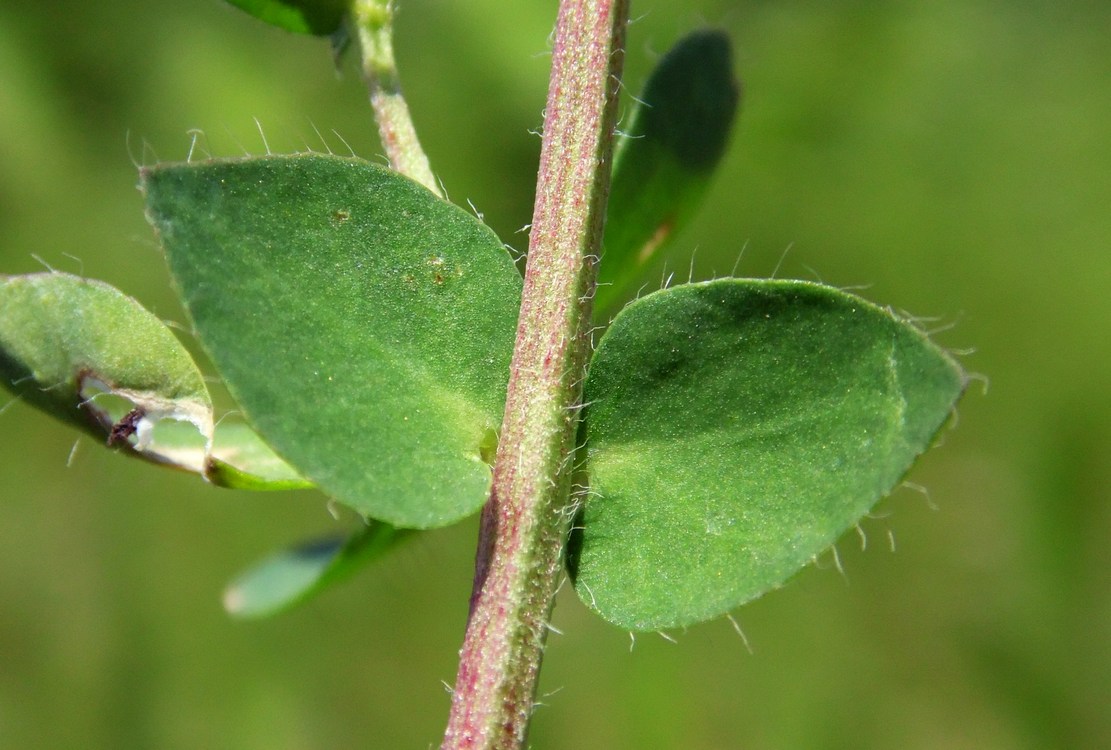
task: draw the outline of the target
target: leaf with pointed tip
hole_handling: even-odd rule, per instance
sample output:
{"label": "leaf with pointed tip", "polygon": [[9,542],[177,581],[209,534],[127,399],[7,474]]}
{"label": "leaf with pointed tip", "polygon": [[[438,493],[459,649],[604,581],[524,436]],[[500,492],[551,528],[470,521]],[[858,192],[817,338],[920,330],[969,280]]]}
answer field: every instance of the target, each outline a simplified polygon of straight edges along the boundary
{"label": "leaf with pointed tip", "polygon": [[309,543],[275,553],[256,564],[236,578],[225,591],[223,599],[225,608],[232,616],[245,619],[258,619],[282,612],[304,602],[351,575],[360,568],[378,559],[414,533],[409,530],[397,529],[385,523],[371,521],[368,526],[346,539],[334,538]]}
{"label": "leaf with pointed tip", "polygon": [[734,79],[730,40],[723,32],[703,29],[686,36],[662,58],[652,74],[616,150],[595,306],[601,312],[617,301],[642,274],[648,261],[681,230],[697,210],[716,168],[725,151],[740,95],[739,83]]}
{"label": "leaf with pointed tip", "polygon": [[626,629],[649,630],[686,625],[713,618],[777,586],[831,544],[897,484],[949,417],[966,381],[959,366],[915,328],[886,311],[844,292],[809,282],[725,279],[658,291],[631,304],[617,316],[595,350],[586,386],[587,469],[592,490],[571,546],[569,565],[580,597],[606,619]]}
{"label": "leaf with pointed tip", "polygon": [[336,33],[343,25],[348,5],[348,0],[228,0],[228,2],[262,21],[291,32],[321,36],[328,36]]}
{"label": "leaf with pointed tip", "polygon": [[403,527],[424,528],[449,524],[481,508],[490,485],[490,459],[502,413],[521,290],[521,279],[507,251],[485,225],[405,177],[358,159],[313,155],[157,166],[142,171],[149,218],[158,231],[173,275],[199,337],[247,420],[276,452],[321,489],[362,514]]}

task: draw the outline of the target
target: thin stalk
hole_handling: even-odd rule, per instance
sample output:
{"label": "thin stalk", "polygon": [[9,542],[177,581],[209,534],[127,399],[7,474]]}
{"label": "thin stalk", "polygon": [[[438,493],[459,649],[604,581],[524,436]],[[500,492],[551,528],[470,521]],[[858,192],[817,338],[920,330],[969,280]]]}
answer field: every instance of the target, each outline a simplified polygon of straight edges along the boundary
{"label": "thin stalk", "polygon": [[608,193],[612,139],[628,9],[627,0],[561,0],[556,30],[540,166],[520,318],[491,493],[482,515],[470,612],[443,750],[516,750],[523,748],[532,711],[552,602],[562,568],[561,556],[573,510],[570,483],[585,367],[590,351],[591,306]]}
{"label": "thin stalk", "polygon": [[431,171],[428,159],[419,142],[407,104],[403,96],[393,51],[392,33],[394,8],[391,0],[355,0],[351,12],[352,25],[360,49],[362,70],[377,123],[381,142],[391,166],[394,170],[420,183],[439,196],[444,197],[438,182]]}

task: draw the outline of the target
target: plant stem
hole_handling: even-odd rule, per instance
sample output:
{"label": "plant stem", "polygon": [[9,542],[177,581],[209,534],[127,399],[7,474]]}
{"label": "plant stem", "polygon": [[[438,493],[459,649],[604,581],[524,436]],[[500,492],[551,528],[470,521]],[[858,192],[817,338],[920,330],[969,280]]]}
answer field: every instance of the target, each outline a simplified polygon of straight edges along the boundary
{"label": "plant stem", "polygon": [[362,69],[378,128],[381,142],[391,166],[396,171],[420,183],[440,197],[444,197],[417,136],[401,87],[393,52],[392,27],[394,9],[392,0],[355,0],[351,12],[352,23],[361,54]]}
{"label": "plant stem", "polygon": [[626,0],[561,0],[557,24],[536,197],[519,324],[490,499],[483,510],[468,624],[443,749],[515,750],[524,747],[554,594],[561,572],[562,550],[573,511],[570,482],[585,366],[590,352],[591,305],[608,193],[612,139],[628,9]]}

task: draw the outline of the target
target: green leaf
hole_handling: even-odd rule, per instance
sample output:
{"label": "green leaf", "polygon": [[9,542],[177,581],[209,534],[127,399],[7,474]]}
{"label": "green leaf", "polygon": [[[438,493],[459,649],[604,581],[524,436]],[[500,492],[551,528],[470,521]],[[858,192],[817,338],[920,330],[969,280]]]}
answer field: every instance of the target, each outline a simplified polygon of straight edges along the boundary
{"label": "green leaf", "polygon": [[667,53],[654,70],[633,113],[616,150],[596,305],[599,312],[620,299],[633,283],[642,277],[648,261],[683,228],[700,204],[714,172],[725,151],[740,96],[739,84],[734,77],[730,39],[720,31],[706,30],[691,33]]}
{"label": "green leaf", "polygon": [[246,423],[222,422],[216,426],[212,450],[206,465],[205,477],[214,484],[235,489],[260,490],[268,491],[275,490],[306,489],[315,486],[283,461]]}
{"label": "green leaf", "polygon": [[387,524],[373,521],[363,529],[346,539],[325,539],[278,552],[264,559],[237,577],[226,589],[223,598],[225,609],[233,616],[245,619],[263,618],[289,609],[310,599],[391,550],[415,532],[395,528]]}
{"label": "green leaf", "polygon": [[142,172],[149,217],[159,233],[173,274],[202,343],[249,422],[275,451],[324,491],[364,515],[404,527],[425,528],[450,523],[480,508],[491,481],[487,458],[501,418],[521,290],[521,279],[504,247],[485,225],[399,174],[355,159],[310,155],[158,166]]}
{"label": "green leaf", "polygon": [[253,16],[263,21],[291,32],[321,36],[328,36],[336,33],[343,26],[349,3],[348,0],[227,0],[232,4]]}
{"label": "green leaf", "polygon": [[129,455],[202,475],[217,485],[247,489],[293,489],[313,486],[280,459],[245,424],[225,423],[213,428],[213,406],[202,376],[189,354],[169,329],[135,300],[107,284],[62,273],[47,273],[23,276],[0,276],[0,375],[8,389],[24,401],[108,444],[123,448]]}
{"label": "green leaf", "polygon": [[681,626],[713,618],[777,586],[830,545],[897,484],[949,417],[966,381],[959,366],[915,328],[874,305],[830,287],[798,281],[724,279],[657,292],[634,302],[616,317],[594,354],[586,387],[587,468],[591,489],[568,560],[580,597],[606,619],[627,629],[648,630]]}
{"label": "green leaf", "polygon": [[[44,273],[24,276],[0,276],[0,372],[5,386],[22,400],[95,437],[120,446],[140,457],[198,471],[213,433],[212,406],[203,378],[187,351],[163,323],[132,299],[107,284],[62,273]],[[182,431],[162,422],[188,422]],[[184,456],[179,449],[190,445],[191,457]]]}

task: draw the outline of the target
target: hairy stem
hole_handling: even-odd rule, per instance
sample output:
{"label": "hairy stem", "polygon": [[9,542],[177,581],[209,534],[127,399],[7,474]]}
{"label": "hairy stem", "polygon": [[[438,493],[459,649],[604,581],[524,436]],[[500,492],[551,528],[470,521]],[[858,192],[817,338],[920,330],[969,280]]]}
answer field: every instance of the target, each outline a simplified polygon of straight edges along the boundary
{"label": "hairy stem", "polygon": [[431,170],[428,160],[419,142],[401,87],[393,52],[392,33],[394,7],[392,0],[354,0],[351,13],[352,25],[360,49],[362,69],[378,128],[381,142],[391,166],[394,170],[420,183],[439,196],[443,197],[441,189]]}
{"label": "hairy stem", "polygon": [[558,18],[526,277],[503,423],[490,498],[483,511],[470,613],[443,749],[518,750],[525,742],[555,589],[561,573],[561,556],[571,515],[570,482],[583,377],[590,348],[591,305],[609,185],[611,146],[628,8],[626,0],[561,0]]}

